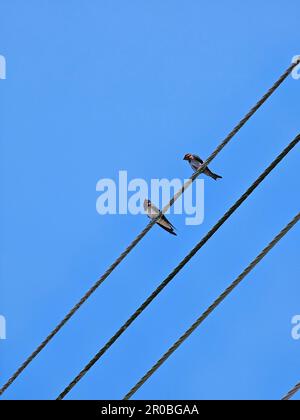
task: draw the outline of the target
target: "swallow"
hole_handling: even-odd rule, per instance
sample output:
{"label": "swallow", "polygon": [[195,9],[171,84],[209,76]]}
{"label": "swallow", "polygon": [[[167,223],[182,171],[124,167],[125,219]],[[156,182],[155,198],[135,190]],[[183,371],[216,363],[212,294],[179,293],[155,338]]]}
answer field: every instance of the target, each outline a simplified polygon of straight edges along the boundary
{"label": "swallow", "polygon": [[[183,159],[188,161],[190,165],[195,172],[200,169],[201,165],[204,163],[202,159],[199,156],[191,154],[186,154]],[[223,177],[214,173],[207,167],[206,167],[203,173],[208,176],[214,179],[215,180],[220,179]]]}
{"label": "swallow", "polygon": [[[159,215],[160,211],[156,206],[152,204],[152,203],[149,199],[145,199],[144,202],[144,208],[147,215],[150,219],[154,219],[155,218]],[[156,223],[162,228],[171,234],[177,236],[176,231],[175,233],[175,228],[168,220],[163,214],[157,221]]]}

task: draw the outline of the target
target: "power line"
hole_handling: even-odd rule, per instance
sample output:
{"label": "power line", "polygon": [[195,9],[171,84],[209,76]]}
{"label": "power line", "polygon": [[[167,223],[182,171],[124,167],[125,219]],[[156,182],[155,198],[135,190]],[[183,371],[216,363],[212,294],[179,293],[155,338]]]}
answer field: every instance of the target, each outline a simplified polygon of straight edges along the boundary
{"label": "power line", "polygon": [[292,399],[292,397],[296,395],[296,394],[300,389],[300,383],[298,383],[294,388],[287,393],[285,397],[282,398],[283,401],[287,401]]}
{"label": "power line", "polygon": [[[300,219],[300,212],[295,217],[271,242],[250,264],[236,279],[214,302],[192,325],[169,349],[157,362],[127,394],[124,398],[124,400],[130,399],[138,390],[156,371],[179,347],[206,319],[225,299],[245,278],[262,260],[275,246],[296,224]],[[300,383],[298,386],[300,390]],[[295,390],[292,395],[296,392]]]}
{"label": "power line", "polygon": [[247,190],[225,214],[217,223],[202,239],[178,265],[163,281],[157,288],[144,302],[136,311],[111,338],[90,361],[85,367],[64,390],[57,399],[60,400],[64,398],[72,389],[86,374],[104,354],[135,320],[148,306],[157,296],[185,266],[192,258],[221,227],[229,218],[253,192],[293,148],[297,145],[300,140],[300,135],[298,135],[281,153],[268,167]]}
{"label": "power line", "polygon": [[106,271],[87,292],[80,300],[67,314],[63,319],[45,339],[22,364],[3,386],[0,390],[0,397],[8,388],[37,356],[55,336],[89,298],[118,266],[152,228],[156,222],[174,203],[204,170],[208,165],[220,152],[269,98],[280,86],[298,65],[300,62],[300,57],[299,60],[291,65],[267,92],[229,134],[224,140],[204,163],[200,169],[192,175],[189,179],[164,208],[160,214],[147,225],[144,229],[112,264]]}

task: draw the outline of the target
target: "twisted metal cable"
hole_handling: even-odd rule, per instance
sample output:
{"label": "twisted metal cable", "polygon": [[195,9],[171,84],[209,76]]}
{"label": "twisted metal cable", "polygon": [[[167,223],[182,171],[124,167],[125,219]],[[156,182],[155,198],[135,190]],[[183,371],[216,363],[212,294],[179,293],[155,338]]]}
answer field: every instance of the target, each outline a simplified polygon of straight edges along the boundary
{"label": "twisted metal cable", "polygon": [[242,204],[275,168],[293,148],[297,145],[300,140],[300,135],[298,135],[281,153],[257,179],[237,201],[224,215],[217,223],[176,267],[157,288],[144,302],[136,311],[111,338],[72,381],[57,398],[57,400],[62,400],[85,375],[106,352],[113,344],[148,306],[157,296],[185,266],[191,259],[221,227],[229,218]]}
{"label": "twisted metal cable", "polygon": [[174,196],[155,219],[152,220],[111,265],[106,271],[87,292],[80,300],[67,314],[63,319],[52,331],[46,338],[21,365],[9,379],[0,389],[0,396],[4,393],[35,358],[48,344],[80,308],[88,299],[120,264],[145,236],[163,214],[167,211],[192,183],[205,169],[208,165],[230,141],[259,109],[267,100],[280,86],[298,65],[300,62],[300,57],[299,60],[292,64],[282,75],[278,80],[257,103],[239,123],[229,134],[224,140],[204,163],[198,171],[193,174],[190,178]]}
{"label": "twisted metal cable", "polygon": [[287,395],[282,398],[282,401],[287,401],[292,399],[292,397],[296,395],[296,394],[300,389],[300,383],[298,383],[295,387],[286,394]]}
{"label": "twisted metal cable", "polygon": [[[300,219],[300,212],[295,217],[270,243],[250,264],[236,279],[213,303],[191,326],[169,349],[157,362],[124,397],[124,401],[130,399],[138,390],[156,371],[183,343],[206,319],[225,299],[229,294],[233,292],[245,278],[263,259],[278,243],[296,224]],[[290,397],[298,391],[292,390]],[[300,389],[300,383],[297,388]]]}

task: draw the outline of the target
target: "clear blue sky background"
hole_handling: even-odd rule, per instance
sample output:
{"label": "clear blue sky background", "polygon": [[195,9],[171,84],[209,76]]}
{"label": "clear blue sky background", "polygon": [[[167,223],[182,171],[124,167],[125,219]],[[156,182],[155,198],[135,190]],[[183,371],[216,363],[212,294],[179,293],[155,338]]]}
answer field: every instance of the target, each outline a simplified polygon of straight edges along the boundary
{"label": "clear blue sky background", "polygon": [[[145,216],[99,216],[96,212],[96,182],[103,177],[115,178],[121,169],[128,170],[130,178],[188,177],[192,171],[182,159],[184,153],[193,152],[207,157],[240,119],[289,65],[293,56],[299,53],[299,1],[199,1],[157,0],[151,1],[1,0],[0,53],[7,58],[7,80],[1,82],[1,280],[0,311],[7,319],[7,341],[0,341],[1,385],[148,222]],[[156,226],[7,392],[5,399],[53,399],[148,295],[299,131],[299,104],[300,82],[290,77],[278,91],[212,164],[212,168],[223,175],[223,181],[206,180],[206,212],[204,225],[187,227],[182,216],[170,216],[180,233],[176,239]],[[244,283],[169,360],[135,396],[141,399],[278,399],[300,379],[299,343],[291,338],[291,317],[300,313],[299,254],[299,229],[298,225],[247,279]],[[121,399],[129,389],[212,301],[299,210],[299,146],[289,156],[176,278],[69,395],[71,399]]]}

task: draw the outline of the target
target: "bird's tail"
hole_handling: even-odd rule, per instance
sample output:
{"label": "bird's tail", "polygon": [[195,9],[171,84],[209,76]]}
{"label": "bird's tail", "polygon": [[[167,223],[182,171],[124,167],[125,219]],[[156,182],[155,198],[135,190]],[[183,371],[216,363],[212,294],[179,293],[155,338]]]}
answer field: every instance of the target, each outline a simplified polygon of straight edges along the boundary
{"label": "bird's tail", "polygon": [[218,175],[214,173],[212,173],[212,176],[214,180],[222,179],[222,176]]}

